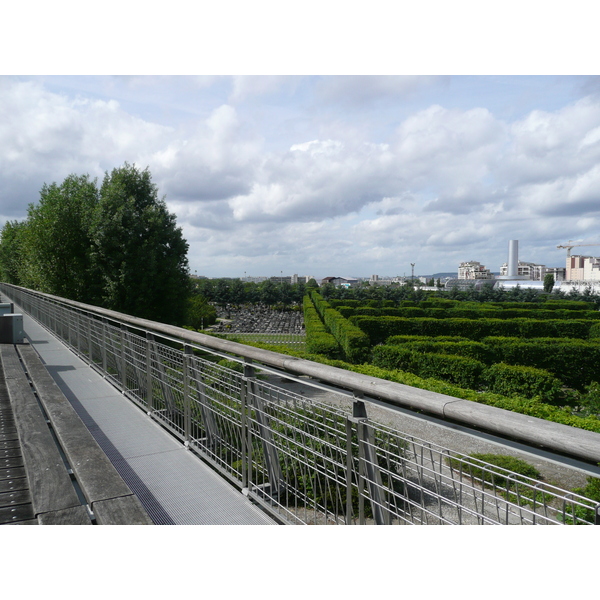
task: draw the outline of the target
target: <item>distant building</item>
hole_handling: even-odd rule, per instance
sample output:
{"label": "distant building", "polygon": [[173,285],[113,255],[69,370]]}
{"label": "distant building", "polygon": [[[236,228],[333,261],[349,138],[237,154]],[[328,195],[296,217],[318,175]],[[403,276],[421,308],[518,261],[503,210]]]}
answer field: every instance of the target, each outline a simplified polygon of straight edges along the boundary
{"label": "distant building", "polygon": [[379,275],[372,275],[370,279],[369,280],[369,284],[372,285],[376,285],[385,286],[390,285],[393,283],[397,283],[396,278],[392,279],[393,278],[380,278]]}
{"label": "distant building", "polygon": [[600,258],[596,257],[576,255],[572,255],[567,258],[565,281],[586,281],[593,282],[600,281]]}
{"label": "distant building", "polygon": [[321,280],[321,286],[327,283],[331,283],[337,287],[353,287],[359,284],[359,280],[355,278],[341,277],[326,277]]}
{"label": "distant building", "polygon": [[[517,276],[521,278],[536,281],[543,281],[547,268],[543,265],[521,261],[519,259],[517,268],[518,270]],[[500,277],[508,277],[508,263],[502,263]]]}
{"label": "distant building", "polygon": [[292,285],[300,283],[306,284],[313,277],[307,276],[299,276],[295,274],[291,276],[273,276],[269,279],[275,283],[280,284],[284,282],[288,283]]}
{"label": "distant building", "polygon": [[553,274],[555,282],[565,281],[566,275],[566,268],[562,267],[546,267],[546,274]]}
{"label": "distant building", "polygon": [[458,280],[489,280],[493,279],[493,276],[489,269],[477,261],[469,261],[460,263],[458,271]]}

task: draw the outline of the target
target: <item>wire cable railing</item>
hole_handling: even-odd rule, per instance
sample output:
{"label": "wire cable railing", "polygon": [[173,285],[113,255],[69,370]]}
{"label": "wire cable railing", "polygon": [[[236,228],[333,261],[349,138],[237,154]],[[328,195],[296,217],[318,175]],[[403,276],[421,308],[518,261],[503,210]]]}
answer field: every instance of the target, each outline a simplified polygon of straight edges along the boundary
{"label": "wire cable railing", "polygon": [[278,378],[298,378],[302,373],[290,373],[273,366],[279,360],[274,353],[204,336],[182,329],[143,320],[0,283],[0,291],[106,377],[132,401],[243,492],[281,522],[295,524],[593,524],[599,521],[599,505],[586,497],[405,434],[395,428],[375,422],[367,413],[370,400],[348,380],[345,389],[332,387],[326,379],[302,378],[307,386],[324,387],[339,398],[335,403],[319,401],[276,385]]}

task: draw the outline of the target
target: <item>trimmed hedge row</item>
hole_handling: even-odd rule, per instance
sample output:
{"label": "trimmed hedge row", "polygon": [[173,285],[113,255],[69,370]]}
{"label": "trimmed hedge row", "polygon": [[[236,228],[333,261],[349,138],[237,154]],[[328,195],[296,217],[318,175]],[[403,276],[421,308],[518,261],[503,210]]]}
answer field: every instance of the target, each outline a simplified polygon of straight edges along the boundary
{"label": "trimmed hedge row", "polygon": [[598,381],[600,376],[598,369],[600,362],[600,344],[594,341],[560,338],[548,338],[526,339],[511,337],[492,337],[484,338],[479,342],[462,340],[458,338],[429,338],[422,336],[392,336],[386,341],[386,345],[400,345],[414,352],[438,353],[469,357],[480,361],[489,366],[496,363],[532,367],[550,372],[569,387],[582,391],[593,381]]}
{"label": "trimmed hedge row", "polygon": [[468,389],[478,389],[485,366],[482,362],[465,356],[459,356],[434,353],[426,353],[395,345],[382,345],[374,348],[372,362],[374,366],[392,370],[400,370],[409,372],[425,378],[439,378]]}
{"label": "trimmed hedge row", "polygon": [[367,335],[360,329],[351,323],[346,319],[336,310],[331,307],[316,291],[312,291],[310,295],[315,308],[322,320],[326,328],[334,337],[341,348],[345,357],[349,362],[357,364],[367,362],[370,357],[370,341]]}
{"label": "trimmed hedge row", "polygon": [[598,325],[589,321],[569,320],[544,320],[522,319],[507,320],[495,319],[447,319],[387,317],[352,316],[349,321],[358,327],[368,335],[372,345],[383,343],[389,337],[395,335],[460,336],[476,341],[491,336],[534,338],[543,337],[553,337],[587,339],[593,326]]}
{"label": "trimmed hedge row", "polygon": [[492,351],[492,362],[533,367],[551,372],[569,387],[582,391],[593,381],[598,381],[600,377],[600,346],[597,342],[571,339],[542,338],[529,340],[507,337],[488,337],[481,341]]}
{"label": "trimmed hedge row", "polygon": [[319,316],[309,296],[305,296],[303,300],[304,317],[306,336],[306,347],[308,352],[312,353],[321,354],[330,358],[338,358],[340,354],[340,347],[333,335],[328,333]]}
{"label": "trimmed hedge row", "polygon": [[447,319],[451,318],[472,319],[518,319],[523,318],[541,320],[568,320],[572,319],[600,321],[600,311],[549,310],[539,309],[511,309],[489,308],[446,308],[434,307],[430,308],[416,307],[388,308],[377,308],[362,306],[353,306],[341,305],[336,308],[346,319],[356,315],[369,316],[392,316],[408,318],[426,318]]}
{"label": "trimmed hedge row", "polygon": [[423,378],[441,378],[460,387],[475,390],[483,389],[506,396],[516,395],[541,398],[544,402],[560,405],[563,397],[561,381],[547,371],[530,367],[500,363],[489,366],[478,360],[464,356],[449,355],[433,353],[425,353],[400,346],[384,345],[374,348],[372,362],[374,366],[386,369],[407,371]]}

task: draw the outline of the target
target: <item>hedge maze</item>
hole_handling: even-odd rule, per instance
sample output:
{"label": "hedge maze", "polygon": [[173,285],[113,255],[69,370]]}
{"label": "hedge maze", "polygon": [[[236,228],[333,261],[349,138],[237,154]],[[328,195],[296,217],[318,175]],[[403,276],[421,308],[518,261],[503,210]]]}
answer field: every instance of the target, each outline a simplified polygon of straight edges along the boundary
{"label": "hedge maze", "polygon": [[485,403],[487,393],[523,401],[530,415],[532,403],[549,405],[588,422],[584,427],[600,430],[598,393],[600,376],[600,313],[591,302],[568,300],[547,300],[543,302],[492,302],[484,303],[435,298],[419,301],[403,301],[394,306],[392,301],[324,300],[316,290],[303,299],[308,352],[364,368],[368,365],[390,373],[406,373],[426,381],[436,381],[479,393]]}

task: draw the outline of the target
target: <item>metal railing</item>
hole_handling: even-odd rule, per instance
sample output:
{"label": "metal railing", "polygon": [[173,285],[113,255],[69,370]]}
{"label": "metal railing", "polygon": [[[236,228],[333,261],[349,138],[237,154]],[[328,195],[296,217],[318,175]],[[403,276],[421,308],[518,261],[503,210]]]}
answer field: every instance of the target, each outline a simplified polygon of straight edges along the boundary
{"label": "metal railing", "polygon": [[[319,380],[302,377],[303,385],[326,389],[335,400],[324,403],[276,385],[282,376],[293,380],[296,375],[310,375],[308,361],[290,364],[288,357],[43,294],[0,283],[2,292],[105,376],[122,392],[263,508],[286,524],[590,524],[599,521],[600,506],[583,496],[402,433],[396,429],[374,422],[366,413],[370,401],[348,375],[345,387],[353,389],[354,393],[324,385],[340,376],[337,369],[318,364]],[[285,365],[287,373],[276,367]]]}

